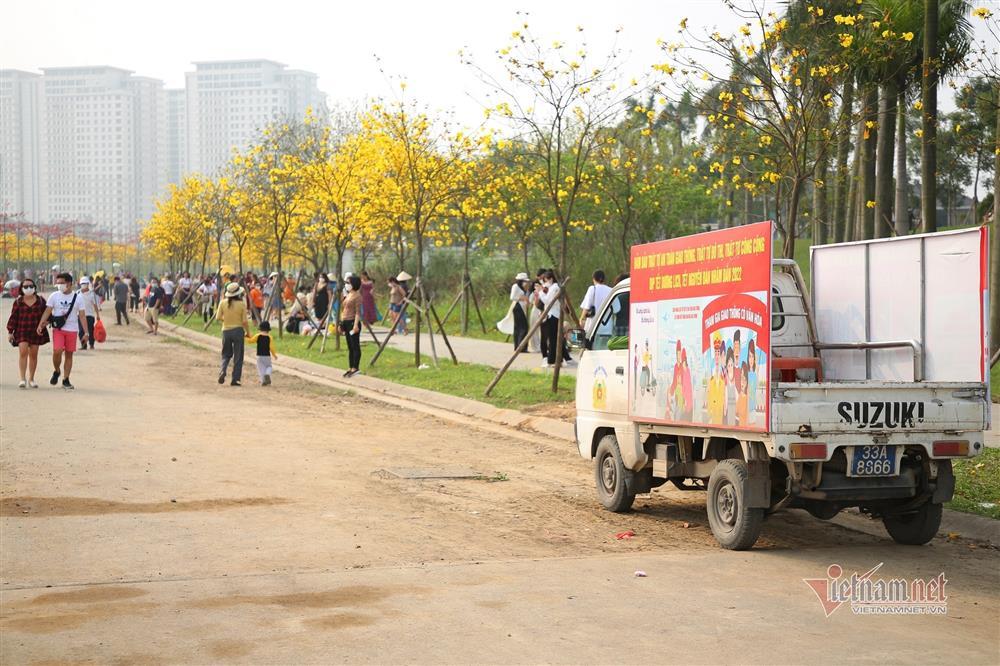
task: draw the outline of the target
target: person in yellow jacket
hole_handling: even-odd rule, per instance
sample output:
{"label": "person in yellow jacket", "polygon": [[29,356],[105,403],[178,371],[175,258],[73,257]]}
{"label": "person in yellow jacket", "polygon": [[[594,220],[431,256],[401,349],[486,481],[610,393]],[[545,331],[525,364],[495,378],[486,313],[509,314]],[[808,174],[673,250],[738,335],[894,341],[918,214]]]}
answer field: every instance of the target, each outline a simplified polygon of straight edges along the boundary
{"label": "person in yellow jacket", "polygon": [[271,326],[269,321],[262,321],[259,326],[259,333],[247,338],[247,342],[256,345],[256,363],[261,386],[267,386],[271,384],[271,378],[273,371],[272,358],[277,358],[273,340],[270,335]]}
{"label": "person in yellow jacket", "polygon": [[232,386],[240,386],[244,354],[244,345],[245,337],[250,337],[250,331],[246,305],[244,298],[245,293],[242,287],[236,282],[231,282],[225,288],[224,297],[216,311],[215,318],[222,323],[222,358],[220,372],[218,379],[219,384],[225,384],[227,368],[231,359],[233,363]]}

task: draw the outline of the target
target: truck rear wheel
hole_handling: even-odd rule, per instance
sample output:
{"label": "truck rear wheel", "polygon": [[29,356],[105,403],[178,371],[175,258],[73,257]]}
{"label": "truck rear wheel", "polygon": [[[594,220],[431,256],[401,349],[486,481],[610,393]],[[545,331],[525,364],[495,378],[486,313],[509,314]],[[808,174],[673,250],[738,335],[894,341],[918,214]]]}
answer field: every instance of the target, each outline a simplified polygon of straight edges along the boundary
{"label": "truck rear wheel", "polygon": [[914,512],[904,514],[888,515],[883,517],[884,526],[895,542],[906,545],[923,545],[932,540],[940,528],[943,507],[941,503],[926,502]]}
{"label": "truck rear wheel", "polygon": [[748,479],[748,470],[745,461],[734,459],[726,459],[719,461],[709,478],[707,493],[707,511],[709,523],[714,536],[723,548],[734,550],[745,550],[751,548],[759,537],[765,512],[765,508],[750,508],[746,502]]}
{"label": "truck rear wheel", "polygon": [[631,507],[635,498],[635,494],[629,494],[626,482],[626,476],[627,472],[622,461],[617,441],[614,435],[605,435],[598,443],[595,460],[595,478],[598,497],[602,505],[610,511],[618,513],[627,512]]}

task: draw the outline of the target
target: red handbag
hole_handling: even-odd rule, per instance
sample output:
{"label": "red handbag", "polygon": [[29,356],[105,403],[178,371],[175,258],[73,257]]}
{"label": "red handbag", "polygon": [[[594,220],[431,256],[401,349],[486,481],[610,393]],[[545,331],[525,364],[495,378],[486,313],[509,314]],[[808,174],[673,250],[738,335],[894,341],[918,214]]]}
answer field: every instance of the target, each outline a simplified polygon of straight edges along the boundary
{"label": "red handbag", "polygon": [[104,343],[107,337],[107,333],[102,321],[99,320],[95,322],[94,329],[93,333],[94,339],[97,343]]}

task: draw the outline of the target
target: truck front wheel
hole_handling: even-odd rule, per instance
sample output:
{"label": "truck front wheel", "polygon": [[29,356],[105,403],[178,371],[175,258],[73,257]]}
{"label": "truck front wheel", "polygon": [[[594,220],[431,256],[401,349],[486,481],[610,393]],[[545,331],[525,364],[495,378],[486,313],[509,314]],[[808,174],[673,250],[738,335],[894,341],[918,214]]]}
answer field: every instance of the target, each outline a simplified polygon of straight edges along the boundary
{"label": "truck front wheel", "polygon": [[888,515],[883,517],[884,526],[895,542],[906,545],[922,545],[928,543],[938,532],[942,518],[942,504],[928,501],[913,512],[904,514]]}
{"label": "truck front wheel", "polygon": [[719,461],[709,478],[707,493],[707,508],[708,520],[714,536],[723,548],[734,550],[745,550],[751,548],[759,537],[765,513],[765,508],[750,508],[746,502],[748,479],[748,468],[744,461],[736,459],[725,459]]}
{"label": "truck front wheel", "polygon": [[635,498],[635,494],[629,494],[626,482],[626,476],[627,472],[622,461],[617,441],[614,435],[605,435],[598,443],[595,460],[595,478],[598,497],[603,506],[609,510],[618,513],[627,512],[631,507]]}

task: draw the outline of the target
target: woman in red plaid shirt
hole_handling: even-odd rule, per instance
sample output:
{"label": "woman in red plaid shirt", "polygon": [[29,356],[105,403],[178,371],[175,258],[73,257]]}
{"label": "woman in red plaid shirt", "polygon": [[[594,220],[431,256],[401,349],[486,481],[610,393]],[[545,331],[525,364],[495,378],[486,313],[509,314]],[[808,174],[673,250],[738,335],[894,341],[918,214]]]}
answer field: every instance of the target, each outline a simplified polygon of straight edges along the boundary
{"label": "woman in red plaid shirt", "polygon": [[48,329],[43,328],[40,334],[37,329],[46,307],[45,302],[37,294],[37,287],[32,279],[26,278],[20,284],[20,294],[13,304],[11,313],[7,323],[8,338],[11,344],[19,348],[19,388],[39,388],[34,380],[39,346],[49,343]]}

